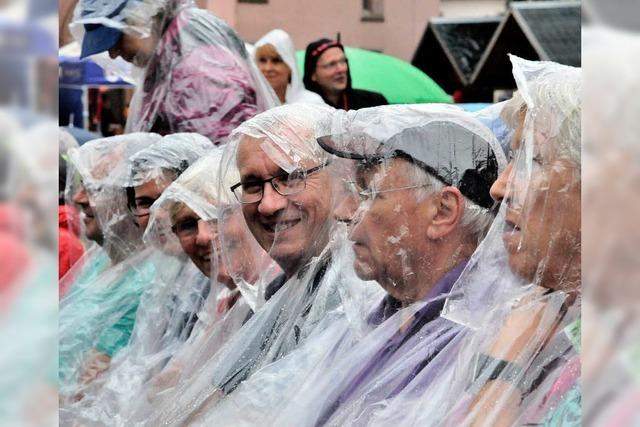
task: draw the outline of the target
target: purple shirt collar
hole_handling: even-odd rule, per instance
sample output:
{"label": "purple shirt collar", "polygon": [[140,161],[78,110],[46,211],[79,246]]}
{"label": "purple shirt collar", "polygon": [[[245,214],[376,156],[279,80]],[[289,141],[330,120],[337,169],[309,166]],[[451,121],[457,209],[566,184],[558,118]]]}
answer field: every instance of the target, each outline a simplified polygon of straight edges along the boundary
{"label": "purple shirt collar", "polygon": [[[469,260],[468,258],[459,262],[455,267],[450,270],[438,281],[421,301],[427,302],[416,314],[416,318],[426,318],[425,320],[430,321],[438,317],[445,301],[444,295],[448,294],[466,266]],[[401,302],[389,294],[387,294],[376,309],[370,314],[367,320],[371,326],[377,326],[385,321],[402,308]]]}

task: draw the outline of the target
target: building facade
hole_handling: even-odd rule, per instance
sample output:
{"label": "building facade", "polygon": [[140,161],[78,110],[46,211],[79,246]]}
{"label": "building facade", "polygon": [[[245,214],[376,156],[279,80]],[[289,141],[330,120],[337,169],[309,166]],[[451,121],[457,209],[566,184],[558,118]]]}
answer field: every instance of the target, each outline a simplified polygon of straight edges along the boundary
{"label": "building facade", "polygon": [[199,5],[212,10],[234,27],[245,40],[252,43],[274,28],[281,28],[291,35],[297,49],[304,49],[308,43],[322,37],[334,38],[340,33],[342,44],[377,51],[410,61],[421,38],[430,17],[441,15],[441,0],[237,0],[200,0]]}

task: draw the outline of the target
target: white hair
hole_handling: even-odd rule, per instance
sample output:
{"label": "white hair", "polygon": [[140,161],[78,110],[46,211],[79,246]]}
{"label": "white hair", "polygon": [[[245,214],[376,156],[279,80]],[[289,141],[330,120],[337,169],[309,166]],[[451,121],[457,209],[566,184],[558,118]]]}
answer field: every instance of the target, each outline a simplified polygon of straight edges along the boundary
{"label": "white hair", "polygon": [[[463,195],[464,203],[463,210],[463,214],[459,223],[467,238],[475,243],[479,243],[485,236],[494,218],[494,216],[489,209],[480,206]],[[447,186],[435,177],[425,171],[417,165],[412,164],[410,175],[412,183],[419,184],[426,184],[426,186],[416,190],[416,197],[418,201],[422,201],[431,195],[440,191]]]}
{"label": "white hair", "polygon": [[501,115],[507,124],[515,129],[519,126],[524,114],[528,114],[530,110],[534,110],[535,120],[533,125],[553,141],[560,150],[560,154],[579,167],[581,166],[581,108],[582,92],[581,75],[579,71],[563,67],[562,71],[550,72],[528,86],[527,91],[528,101],[521,92],[516,92],[511,100],[506,102]]}

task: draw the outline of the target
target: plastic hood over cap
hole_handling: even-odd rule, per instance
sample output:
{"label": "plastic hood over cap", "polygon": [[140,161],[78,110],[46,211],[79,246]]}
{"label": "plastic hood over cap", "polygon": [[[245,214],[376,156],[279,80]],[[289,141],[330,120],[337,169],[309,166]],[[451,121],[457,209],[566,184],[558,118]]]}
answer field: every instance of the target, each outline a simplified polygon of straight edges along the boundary
{"label": "plastic hood over cap", "polygon": [[107,2],[99,0],[80,0],[75,11],[76,15],[71,25],[72,29],[81,25],[101,25],[105,27],[113,28],[137,37],[144,38],[152,36],[154,21],[158,15],[172,12],[180,3],[189,5],[190,1],[162,0],[119,0]]}
{"label": "plastic hood over cap", "polygon": [[506,164],[505,155],[492,133],[484,125],[456,107],[427,105],[423,106],[386,106],[363,109],[342,115],[335,115],[330,135],[318,139],[318,143],[328,152],[338,156],[375,164],[394,157],[401,157],[412,161],[444,184],[458,187],[463,195],[484,208],[489,208],[493,205],[488,189]]}
{"label": "plastic hood over cap", "polygon": [[290,82],[287,88],[285,99],[287,103],[294,103],[298,102],[303,103],[324,104],[324,102],[318,94],[305,89],[302,79],[298,71],[297,59],[295,53],[295,48],[291,37],[284,31],[280,29],[274,29],[265,35],[255,43],[254,49],[267,45],[271,45],[289,68],[290,72]]}

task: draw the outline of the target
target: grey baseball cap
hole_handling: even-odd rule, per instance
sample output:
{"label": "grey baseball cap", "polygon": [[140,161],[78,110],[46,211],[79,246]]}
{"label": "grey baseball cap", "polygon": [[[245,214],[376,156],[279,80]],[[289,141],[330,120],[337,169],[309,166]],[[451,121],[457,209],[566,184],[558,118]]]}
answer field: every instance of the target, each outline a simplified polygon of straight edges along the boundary
{"label": "grey baseball cap", "polygon": [[[440,108],[433,108],[431,112],[421,109],[390,106],[385,108],[378,107],[380,118],[372,120],[369,127],[366,122],[368,118],[373,118],[375,114],[357,116],[338,127],[339,132],[316,139],[320,146],[326,151],[334,155],[367,163],[377,163],[387,159],[398,157],[409,160],[446,185],[457,187],[463,195],[480,206],[489,208],[494,204],[488,191],[506,164],[505,156],[500,146],[487,128],[479,122],[460,110],[453,113],[449,107],[440,112]],[[415,115],[415,125],[406,123],[412,114]],[[397,120],[392,119],[395,114],[403,115]]]}

